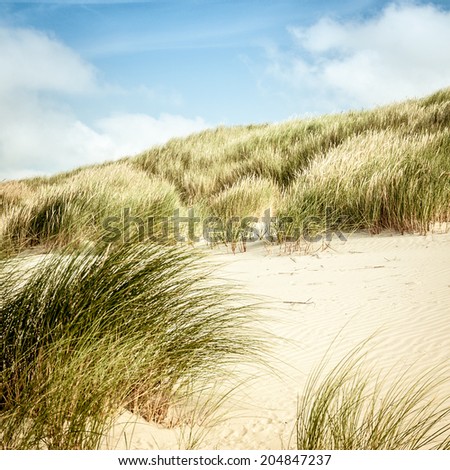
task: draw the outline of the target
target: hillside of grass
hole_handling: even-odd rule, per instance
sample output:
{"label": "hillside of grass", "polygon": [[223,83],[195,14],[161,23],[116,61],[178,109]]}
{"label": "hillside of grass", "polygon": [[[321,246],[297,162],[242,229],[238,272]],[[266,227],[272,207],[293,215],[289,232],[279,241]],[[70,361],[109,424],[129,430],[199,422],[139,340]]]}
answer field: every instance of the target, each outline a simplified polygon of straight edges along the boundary
{"label": "hillside of grass", "polygon": [[[149,149],[138,155],[49,177],[0,183],[2,249],[16,252],[37,245],[64,245],[75,239],[96,239],[104,233],[106,217],[118,217],[123,223],[125,207],[129,224],[144,237],[153,235],[146,230],[149,217],[154,221],[153,236],[160,228],[157,222],[172,216],[175,210],[185,216],[189,208],[202,219],[216,217],[215,233],[236,239],[244,235],[245,223],[236,222],[232,230],[226,230],[229,218],[260,217],[270,213],[277,238],[288,236],[298,238],[312,230],[316,232],[332,227],[344,230],[368,230],[375,233],[385,229],[424,233],[430,224],[450,220],[450,87],[425,98],[412,100],[370,110],[271,124],[216,128],[183,138],[172,139],[167,144]],[[198,236],[203,233],[200,223],[195,229]]]}

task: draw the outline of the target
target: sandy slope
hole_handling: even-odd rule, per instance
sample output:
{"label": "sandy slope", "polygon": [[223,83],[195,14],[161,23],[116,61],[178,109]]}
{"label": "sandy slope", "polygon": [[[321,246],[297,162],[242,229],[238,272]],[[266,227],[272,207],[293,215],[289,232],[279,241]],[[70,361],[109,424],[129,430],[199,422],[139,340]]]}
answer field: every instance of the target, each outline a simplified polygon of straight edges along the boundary
{"label": "sandy slope", "polygon": [[422,370],[450,360],[450,233],[421,236],[384,234],[375,236],[354,235],[345,243],[335,239],[327,250],[303,255],[288,253],[278,247],[250,246],[246,254],[214,253],[211,259],[224,264],[217,275],[238,281],[246,292],[264,298],[266,321],[261,325],[273,335],[268,366],[243,366],[239,373],[245,382],[219,410],[227,415],[218,423],[210,422],[211,426],[195,425],[191,437],[187,426],[163,427],[152,424],[126,413],[119,419],[105,443],[107,448],[172,449],[193,445],[192,437],[199,439],[198,449],[280,449],[295,446],[293,435],[297,396],[301,393],[309,372],[322,358],[332,343],[331,363],[335,363],[360,342],[376,332],[368,360],[369,366],[381,371],[401,372],[410,365]]}

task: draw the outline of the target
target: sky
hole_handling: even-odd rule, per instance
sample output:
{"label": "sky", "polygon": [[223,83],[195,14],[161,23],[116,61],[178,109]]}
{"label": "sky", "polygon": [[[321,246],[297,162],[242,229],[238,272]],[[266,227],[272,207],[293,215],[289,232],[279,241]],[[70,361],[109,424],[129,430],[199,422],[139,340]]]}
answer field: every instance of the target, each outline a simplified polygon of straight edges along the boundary
{"label": "sky", "polygon": [[124,0],[0,1],[0,181],[55,173],[90,164],[132,155],[176,137],[218,126],[270,122],[372,107],[395,101],[427,95],[450,84],[450,0],[396,2],[380,0],[174,0],[128,1]]}

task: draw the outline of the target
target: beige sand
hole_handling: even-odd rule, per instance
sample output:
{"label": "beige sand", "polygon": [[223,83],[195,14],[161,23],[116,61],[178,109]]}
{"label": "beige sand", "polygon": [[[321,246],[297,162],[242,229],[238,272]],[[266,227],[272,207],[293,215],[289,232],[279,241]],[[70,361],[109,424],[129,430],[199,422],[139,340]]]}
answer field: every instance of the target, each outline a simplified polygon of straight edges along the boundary
{"label": "beige sand", "polygon": [[[225,414],[220,421],[197,425],[192,430],[187,426],[159,426],[125,412],[119,419],[104,444],[106,448],[157,449],[175,449],[193,446],[202,449],[286,449],[295,446],[293,435],[297,397],[301,394],[309,373],[320,361],[332,343],[331,362],[335,363],[359,343],[376,333],[370,352],[370,366],[382,371],[400,372],[412,364],[422,370],[450,361],[450,234],[433,233],[426,236],[385,234],[374,236],[356,234],[344,243],[335,238],[330,248],[305,255],[286,252],[278,247],[267,248],[262,244],[250,246],[247,252],[238,254],[215,252],[210,258],[223,264],[217,275],[238,281],[245,292],[264,298],[266,320],[261,326],[274,335],[268,367],[243,365],[239,373],[245,382],[219,410]],[[246,381],[249,373],[254,379]]]}

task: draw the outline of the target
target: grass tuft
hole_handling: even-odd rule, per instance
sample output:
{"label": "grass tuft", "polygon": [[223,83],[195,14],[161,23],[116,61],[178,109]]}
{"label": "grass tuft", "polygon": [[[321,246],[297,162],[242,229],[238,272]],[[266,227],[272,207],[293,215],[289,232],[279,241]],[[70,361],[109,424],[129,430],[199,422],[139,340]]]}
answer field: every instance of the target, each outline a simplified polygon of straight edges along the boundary
{"label": "grass tuft", "polygon": [[[324,361],[312,374],[298,403],[296,432],[297,440],[297,449],[311,450],[318,449],[343,450],[404,450],[427,449],[450,449],[450,410],[448,396],[442,394],[443,386],[448,385],[450,379],[448,368],[440,367],[414,375],[407,371],[394,378],[389,375],[378,376],[365,365],[361,346],[347,356],[330,372],[326,373]],[[439,399],[439,390],[444,397]]]}
{"label": "grass tuft", "polygon": [[2,262],[0,267],[1,295],[0,313],[4,324],[1,405],[3,447],[11,449],[47,448],[52,449],[97,448],[112,419],[124,408],[158,422],[163,422],[172,403],[180,398],[192,385],[222,375],[230,363],[243,360],[255,351],[254,336],[246,326],[249,319],[246,309],[230,306],[231,294],[224,288],[210,282],[205,263],[190,253],[174,248],[130,244],[111,247],[100,253],[86,248],[48,254],[39,259],[25,257]]}

